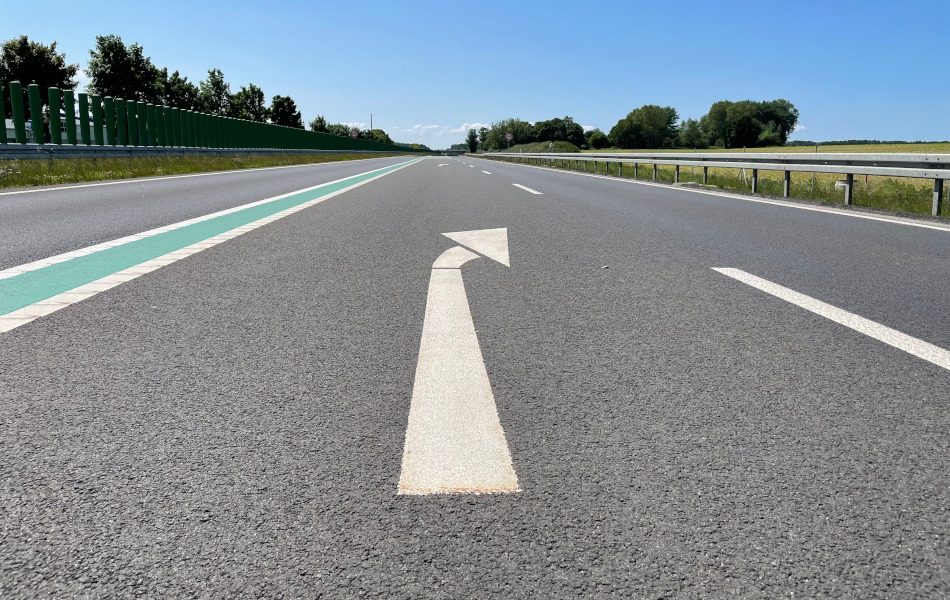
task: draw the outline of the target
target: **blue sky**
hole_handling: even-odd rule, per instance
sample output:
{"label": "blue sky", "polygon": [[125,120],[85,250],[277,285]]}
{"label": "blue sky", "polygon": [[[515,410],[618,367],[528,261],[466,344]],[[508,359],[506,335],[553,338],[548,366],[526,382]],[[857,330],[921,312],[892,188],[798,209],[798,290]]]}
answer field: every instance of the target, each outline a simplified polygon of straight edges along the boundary
{"label": "blue sky", "polygon": [[268,96],[292,95],[307,122],[320,113],[329,121],[368,126],[370,118],[399,142],[421,142],[438,149],[463,141],[468,128],[510,117],[533,121],[569,115],[583,125],[608,130],[629,111],[644,104],[673,105],[682,118],[700,118],[714,101],[786,98],[800,110],[800,129],[791,139],[950,139],[950,28],[950,0],[917,2],[847,1],[566,2],[484,1],[217,2],[162,1],[102,4],[97,10],[72,2],[4,2],[0,10],[0,40],[24,34],[45,44],[56,40],[69,61],[85,67],[96,35],[117,34],[127,43],[139,42],[157,66],[177,70],[197,83],[212,68],[220,68],[234,91],[252,81]]}

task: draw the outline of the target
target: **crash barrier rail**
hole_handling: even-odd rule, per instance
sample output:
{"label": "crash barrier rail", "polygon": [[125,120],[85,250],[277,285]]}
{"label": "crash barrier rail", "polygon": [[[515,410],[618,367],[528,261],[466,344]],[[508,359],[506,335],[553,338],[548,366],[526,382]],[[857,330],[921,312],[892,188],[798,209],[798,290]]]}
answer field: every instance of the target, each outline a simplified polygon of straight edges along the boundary
{"label": "crash barrier rail", "polygon": [[623,164],[634,164],[634,178],[640,164],[653,164],[653,180],[657,179],[658,165],[671,165],[675,167],[674,182],[680,182],[680,166],[699,167],[703,169],[703,184],[707,183],[709,167],[718,168],[747,169],[752,171],[751,184],[753,194],[758,192],[758,170],[784,171],[784,197],[790,197],[791,180],[790,176],[792,171],[832,173],[846,175],[843,182],[846,204],[853,204],[854,175],[871,175],[933,179],[934,185],[932,214],[937,217],[942,209],[944,181],[950,178],[950,154],[797,153],[638,153],[486,153],[479,156],[529,164],[558,166],[563,164],[587,170],[592,162],[593,172],[598,173],[602,162],[606,173],[607,163],[619,163],[619,175],[623,174]]}
{"label": "crash barrier rail", "polygon": [[[28,145],[27,125],[30,126],[34,144],[44,145],[47,141],[54,146],[143,147],[158,150],[171,148],[318,150],[332,150],[396,152],[428,152],[428,150],[309,131],[295,128],[203,113],[119,98],[82,93],[52,87],[48,89],[48,104],[43,102],[38,84],[28,84],[25,103],[21,82],[11,82],[5,85],[0,81],[0,113],[6,115],[5,102],[10,101],[15,144]],[[48,139],[46,130],[32,125],[44,123],[44,114],[49,116]],[[10,147],[5,125],[0,145]]]}

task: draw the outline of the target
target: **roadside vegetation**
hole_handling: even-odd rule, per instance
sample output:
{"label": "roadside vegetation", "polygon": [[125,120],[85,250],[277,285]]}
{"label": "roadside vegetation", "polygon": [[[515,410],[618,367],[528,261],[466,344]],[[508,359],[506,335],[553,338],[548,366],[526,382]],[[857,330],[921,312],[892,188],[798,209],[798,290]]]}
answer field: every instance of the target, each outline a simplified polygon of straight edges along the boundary
{"label": "roadside vegetation", "polygon": [[[119,35],[96,36],[84,71],[90,80],[86,88],[89,93],[193,111],[224,117],[304,129],[304,118],[290,95],[273,95],[268,104],[264,91],[252,82],[233,91],[220,68],[208,69],[206,79],[194,83],[176,70],[170,73],[168,68],[156,66],[139,43],[126,44]],[[0,84],[19,80],[23,85],[23,103],[28,104],[26,92],[28,83],[39,84],[44,113],[49,110],[48,88],[71,90],[76,88],[80,64],[68,64],[65,53],[57,52],[57,41],[45,45],[22,35],[0,43]],[[362,129],[343,123],[328,123],[322,114],[309,121],[310,131],[403,146],[413,146],[393,141],[383,129]],[[3,101],[4,118],[12,118],[12,104]],[[46,116],[45,141],[49,141],[48,120]]]}
{"label": "roadside vegetation", "polygon": [[92,158],[44,160],[40,159],[20,160],[0,160],[0,189],[84,182],[209,172],[354,160],[379,157],[379,154],[306,154],[250,155],[162,157]]}

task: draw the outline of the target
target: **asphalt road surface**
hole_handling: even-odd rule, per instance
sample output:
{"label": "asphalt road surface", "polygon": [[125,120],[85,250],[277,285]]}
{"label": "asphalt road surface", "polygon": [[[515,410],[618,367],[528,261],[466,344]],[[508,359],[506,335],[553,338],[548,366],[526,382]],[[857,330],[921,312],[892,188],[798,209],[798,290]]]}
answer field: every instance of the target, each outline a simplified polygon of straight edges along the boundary
{"label": "asphalt road surface", "polygon": [[[942,598],[950,596],[950,362],[950,243],[950,226],[618,180],[468,158],[398,158],[0,194],[0,327],[0,466],[0,598]],[[466,297],[474,330],[490,389],[479,398],[495,411],[518,483],[503,493],[399,493],[417,367],[446,354],[419,350],[423,333],[455,323],[428,305]],[[287,198],[226,215],[261,217],[270,205],[288,210],[225,235],[211,227],[225,216],[82,256],[81,249],[288,194]],[[510,266],[442,233],[505,229]],[[483,258],[444,269],[433,263],[456,245]],[[154,264],[123,279],[100,269],[128,270],[132,254]],[[77,297],[71,285],[104,278],[111,282]],[[195,251],[176,254],[153,240],[177,240]],[[64,294],[59,305],[37,299],[38,289]],[[465,282],[443,298],[437,278]],[[68,252],[68,260],[35,269],[37,261]],[[468,420],[453,423],[464,451]],[[445,422],[423,420],[423,431],[440,431]]]}

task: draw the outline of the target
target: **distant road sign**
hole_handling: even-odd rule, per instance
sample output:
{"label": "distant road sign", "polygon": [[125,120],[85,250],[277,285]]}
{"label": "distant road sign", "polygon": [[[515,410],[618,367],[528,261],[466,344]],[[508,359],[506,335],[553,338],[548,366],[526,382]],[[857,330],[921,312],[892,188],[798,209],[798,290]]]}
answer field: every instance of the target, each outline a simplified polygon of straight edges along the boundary
{"label": "distant road sign", "polygon": [[359,137],[359,132],[358,130],[354,130],[350,132],[350,137],[357,138]]}
{"label": "distant road sign", "polygon": [[505,139],[510,142],[511,141],[513,140],[513,134],[509,132],[505,134]]}

